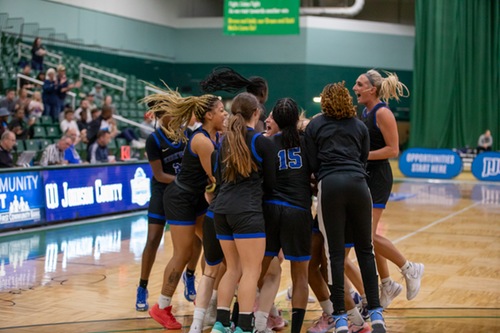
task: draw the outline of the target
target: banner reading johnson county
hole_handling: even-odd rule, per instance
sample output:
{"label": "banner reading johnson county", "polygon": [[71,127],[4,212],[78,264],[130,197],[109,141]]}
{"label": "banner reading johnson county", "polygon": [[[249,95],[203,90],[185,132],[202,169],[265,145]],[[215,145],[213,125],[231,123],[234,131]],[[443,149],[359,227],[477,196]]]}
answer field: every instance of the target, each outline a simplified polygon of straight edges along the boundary
{"label": "banner reading johnson county", "polygon": [[299,16],[300,0],[262,0],[258,1],[248,0],[225,0],[224,5],[224,34],[231,35],[270,35],[299,34]]}
{"label": "banner reading johnson county", "polygon": [[474,159],[472,163],[471,170],[473,174],[477,179],[485,181],[500,181],[500,152],[485,152],[477,155]]}
{"label": "banner reading johnson county", "polygon": [[434,149],[413,148],[405,150],[399,159],[399,167],[401,172],[408,177],[427,178],[450,179],[456,177],[462,171],[462,161],[459,155],[454,151],[447,149]]}
{"label": "banner reading johnson county", "polygon": [[0,230],[5,227],[22,227],[37,224],[43,219],[43,215],[45,204],[43,195],[41,195],[42,183],[42,178],[39,172],[18,172],[14,173],[0,173]]}
{"label": "banner reading johnson county", "polygon": [[146,208],[150,198],[150,192],[151,170],[148,164],[116,164],[97,167],[46,170],[42,171],[44,182],[44,190],[46,205],[46,222],[76,219],[137,209]]}

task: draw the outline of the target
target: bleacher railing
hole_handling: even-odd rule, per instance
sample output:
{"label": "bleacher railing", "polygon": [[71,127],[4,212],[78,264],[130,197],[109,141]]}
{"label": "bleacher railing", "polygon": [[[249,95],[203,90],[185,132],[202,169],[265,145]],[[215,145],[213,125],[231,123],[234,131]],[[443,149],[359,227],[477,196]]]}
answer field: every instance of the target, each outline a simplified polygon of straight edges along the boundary
{"label": "bleacher railing", "polygon": [[156,89],[152,87],[146,85],[145,88],[145,97],[151,94],[158,93],[163,93],[163,91]]}
{"label": "bleacher railing", "polygon": [[[38,80],[23,74],[18,73],[17,76],[17,91],[19,91],[20,87],[20,82],[21,78],[33,83],[36,85],[40,86],[40,89],[43,85],[43,81]],[[75,110],[76,102],[76,95],[74,92],[68,91],[67,94],[71,99],[71,105],[73,109],[74,110]],[[36,90],[32,90],[26,89],[28,95],[33,95],[34,91]]]}
{"label": "bleacher railing", "polygon": [[[121,91],[124,97],[126,96],[127,80],[126,78],[103,70],[98,68],[81,63],[79,66],[79,77],[81,82],[84,79],[95,82],[108,87],[114,89]],[[99,79],[94,76],[87,74],[83,71],[86,71],[96,73],[115,79],[121,82],[121,85],[118,85],[104,81]]]}
{"label": "bleacher railing", "polygon": [[[60,64],[62,63],[62,56],[58,54],[51,52],[47,52],[45,56],[44,57],[44,64],[49,66],[52,67],[56,67]],[[18,53],[19,59],[22,57],[29,59],[33,58],[31,52],[32,46],[22,43],[18,43]]]}

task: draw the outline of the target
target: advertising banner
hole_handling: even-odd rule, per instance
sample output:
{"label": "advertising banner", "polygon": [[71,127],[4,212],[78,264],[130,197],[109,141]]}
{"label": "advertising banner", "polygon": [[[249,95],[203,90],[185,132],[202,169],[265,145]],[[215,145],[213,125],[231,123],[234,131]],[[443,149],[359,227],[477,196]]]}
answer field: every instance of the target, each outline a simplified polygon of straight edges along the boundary
{"label": "advertising banner", "polygon": [[150,197],[150,185],[152,173],[149,164],[125,164],[109,165],[98,167],[45,170],[41,172],[43,176],[46,208],[46,218],[47,222],[68,220],[146,208]]}
{"label": "advertising banner", "polygon": [[300,0],[262,0],[258,1],[248,0],[225,0],[224,5],[224,34],[231,35],[270,35],[299,34],[299,16]]}
{"label": "advertising banner", "polygon": [[500,181],[500,153],[496,152],[486,152],[480,154],[475,157],[472,163],[471,171],[476,178],[483,181]]}
{"label": "advertising banner", "polygon": [[404,151],[399,160],[399,167],[401,172],[408,177],[426,178],[449,179],[456,177],[462,170],[462,161],[458,153],[448,149],[437,149],[411,148]]}
{"label": "advertising banner", "polygon": [[21,227],[36,224],[43,219],[43,212],[45,204],[42,187],[42,178],[39,172],[18,172],[14,173],[0,173],[0,229],[15,227]]}

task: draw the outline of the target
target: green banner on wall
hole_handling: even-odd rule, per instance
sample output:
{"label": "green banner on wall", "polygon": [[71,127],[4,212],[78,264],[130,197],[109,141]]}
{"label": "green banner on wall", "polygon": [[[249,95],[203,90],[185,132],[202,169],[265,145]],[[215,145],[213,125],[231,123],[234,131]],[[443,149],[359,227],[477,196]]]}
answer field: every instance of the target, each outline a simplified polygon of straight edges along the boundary
{"label": "green banner on wall", "polygon": [[258,1],[248,0],[225,0],[224,5],[224,34],[231,35],[271,35],[294,34],[299,34],[299,14],[300,0],[262,0]]}

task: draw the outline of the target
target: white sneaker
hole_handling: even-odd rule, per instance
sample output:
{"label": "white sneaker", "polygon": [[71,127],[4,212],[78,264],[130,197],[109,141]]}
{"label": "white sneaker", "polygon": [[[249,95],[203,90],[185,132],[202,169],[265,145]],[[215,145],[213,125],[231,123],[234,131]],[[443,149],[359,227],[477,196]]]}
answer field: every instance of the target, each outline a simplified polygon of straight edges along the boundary
{"label": "white sneaker", "polygon": [[420,263],[416,263],[410,262],[410,267],[406,270],[402,272],[404,277],[406,281],[407,296],[407,300],[411,300],[416,297],[420,289],[421,281],[424,271],[424,265]]}
{"label": "white sneaker", "polygon": [[390,283],[380,285],[380,303],[383,308],[387,308],[393,300],[394,299],[401,293],[403,286],[398,283],[394,281],[390,281]]}
{"label": "white sneaker", "polygon": [[[287,294],[286,298],[289,302],[290,301],[292,300],[293,286],[289,286],[287,290]],[[316,301],[316,299],[314,297],[310,296],[308,296],[308,303],[315,303]]]}
{"label": "white sneaker", "polygon": [[203,328],[205,329],[214,326],[215,322],[216,322],[217,308],[217,303],[216,299],[210,301],[207,310],[206,310],[204,319],[203,324]]}

